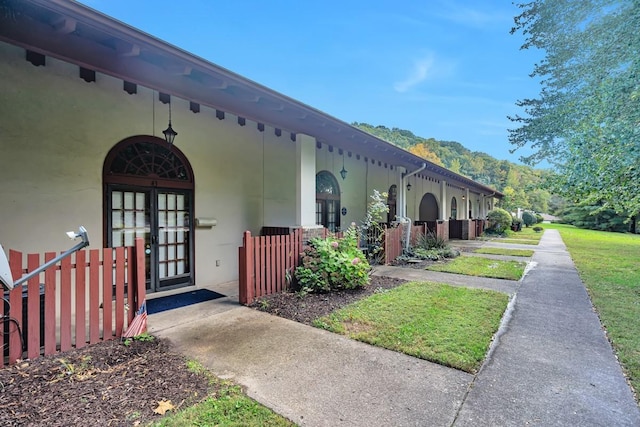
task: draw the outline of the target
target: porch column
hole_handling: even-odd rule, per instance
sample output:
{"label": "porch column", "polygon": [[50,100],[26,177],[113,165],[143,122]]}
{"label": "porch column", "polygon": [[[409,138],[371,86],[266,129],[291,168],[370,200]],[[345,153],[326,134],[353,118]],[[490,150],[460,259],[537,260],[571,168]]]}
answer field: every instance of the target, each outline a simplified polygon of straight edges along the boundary
{"label": "porch column", "polygon": [[398,182],[397,198],[396,215],[399,217],[406,217],[406,210],[407,206],[406,203],[406,183],[403,176],[406,172],[405,168],[399,166],[395,168],[397,177],[395,182]]}
{"label": "porch column", "polygon": [[470,201],[469,196],[469,188],[465,188],[465,201],[464,206],[465,210],[463,218],[465,219],[469,219],[471,218],[471,214],[470,216],[469,212]]}
{"label": "porch column", "polygon": [[481,192],[479,202],[479,217],[483,219],[487,218],[486,217],[485,200],[485,196]]}
{"label": "porch column", "polygon": [[440,181],[441,185],[440,193],[441,203],[441,208],[440,219],[444,220],[448,220],[449,218],[447,207],[448,205],[447,196],[448,198],[447,191],[447,183],[444,179]]}
{"label": "porch column", "polygon": [[316,192],[315,188],[316,168],[316,143],[315,138],[302,134],[296,134],[296,226],[304,228],[315,226],[315,196]]}

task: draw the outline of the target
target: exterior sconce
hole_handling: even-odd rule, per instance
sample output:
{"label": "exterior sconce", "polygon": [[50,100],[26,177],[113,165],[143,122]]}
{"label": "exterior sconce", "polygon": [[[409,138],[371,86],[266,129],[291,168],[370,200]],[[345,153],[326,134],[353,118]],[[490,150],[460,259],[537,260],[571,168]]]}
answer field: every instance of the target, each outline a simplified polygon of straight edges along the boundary
{"label": "exterior sconce", "polygon": [[339,172],[343,180],[345,180],[348,172],[345,168],[344,165],[344,152],[342,156],[343,158],[343,163],[342,170]]}
{"label": "exterior sconce", "polygon": [[407,183],[407,187],[406,185],[407,191],[410,191],[412,186],[411,185],[410,183]]}
{"label": "exterior sconce", "polygon": [[168,128],[163,131],[163,133],[167,142],[168,143],[172,145],[177,134],[172,127],[171,122],[171,104],[169,101],[169,121]]}

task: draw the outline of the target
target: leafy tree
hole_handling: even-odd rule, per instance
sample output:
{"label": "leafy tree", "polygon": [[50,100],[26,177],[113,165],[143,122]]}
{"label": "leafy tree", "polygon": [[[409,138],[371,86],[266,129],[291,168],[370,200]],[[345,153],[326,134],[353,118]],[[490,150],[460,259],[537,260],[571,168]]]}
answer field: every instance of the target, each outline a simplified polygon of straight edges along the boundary
{"label": "leafy tree", "polygon": [[533,154],[522,159],[531,165],[545,159],[556,167],[558,178],[554,183],[555,192],[574,202],[581,200],[583,209],[589,206],[597,210],[612,210],[621,215],[631,216],[640,211],[640,194],[637,190],[637,184],[640,180],[640,19],[640,5],[637,0],[585,0],[578,2],[568,2],[564,0],[534,0],[529,3],[519,5],[523,12],[516,17],[513,32],[521,32],[526,38],[523,49],[536,48],[543,50],[546,57],[534,66],[533,76],[541,79],[542,88],[538,98],[520,100],[518,105],[524,108],[525,114],[510,118],[519,126],[510,132],[510,141],[516,149],[527,145],[535,150]]}
{"label": "leafy tree", "polygon": [[384,126],[374,126],[369,124],[356,122],[352,124],[369,133],[407,150],[415,154],[483,184],[494,188],[506,195],[500,207],[510,210],[514,210],[518,207],[543,212],[547,212],[547,206],[550,195],[546,190],[548,179],[553,172],[533,168],[529,166],[515,164],[505,160],[498,160],[488,154],[480,152],[472,152],[457,142],[451,141],[438,141],[433,138],[425,138],[414,135],[411,131],[394,128],[390,129]]}
{"label": "leafy tree", "polygon": [[410,147],[409,147],[408,151],[429,161],[438,165],[443,166],[441,159],[423,143],[419,143]]}
{"label": "leafy tree", "polygon": [[629,225],[625,223],[625,218],[616,214],[612,209],[602,209],[602,205],[592,205],[582,204],[580,205],[571,205],[558,212],[564,222],[574,225],[581,228],[615,232],[624,232],[629,230]]}
{"label": "leafy tree", "polygon": [[461,171],[461,164],[459,159],[456,158],[452,160],[449,166],[449,169],[454,172],[456,173],[460,173]]}
{"label": "leafy tree", "polygon": [[522,215],[522,220],[526,227],[528,227],[538,222],[534,214],[528,211],[524,211]]}

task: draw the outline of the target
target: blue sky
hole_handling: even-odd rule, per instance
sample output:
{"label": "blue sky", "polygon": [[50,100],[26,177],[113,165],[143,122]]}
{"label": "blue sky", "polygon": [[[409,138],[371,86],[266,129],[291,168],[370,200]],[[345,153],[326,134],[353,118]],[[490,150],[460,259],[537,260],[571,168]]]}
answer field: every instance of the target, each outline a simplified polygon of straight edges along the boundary
{"label": "blue sky", "polygon": [[303,0],[185,0],[179,1],[83,0],[84,4],[223,67],[350,123],[355,121],[410,130],[418,136],[459,142],[471,150],[485,152],[497,158],[516,162],[526,151],[510,154],[507,129],[514,126],[506,117],[522,111],[514,104],[518,99],[537,97],[540,84],[528,76],[542,56],[540,52],[519,50],[523,37],[508,34],[519,9],[507,0],[395,0],[352,0],[311,2]]}

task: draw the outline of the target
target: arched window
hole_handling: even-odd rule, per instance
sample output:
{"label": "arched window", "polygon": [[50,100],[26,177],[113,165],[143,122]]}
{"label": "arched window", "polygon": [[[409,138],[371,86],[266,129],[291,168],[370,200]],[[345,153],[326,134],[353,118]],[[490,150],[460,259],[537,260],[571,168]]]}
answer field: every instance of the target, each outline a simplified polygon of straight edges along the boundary
{"label": "arched window", "polygon": [[316,176],[316,224],[322,225],[331,231],[335,232],[340,230],[340,192],[338,183],[334,175],[327,171],[321,171]]}
{"label": "arched window", "polygon": [[451,219],[457,219],[457,201],[455,197],[453,197],[451,201]]}
{"label": "arched window", "polygon": [[388,190],[387,205],[389,209],[387,217],[387,223],[392,223],[390,222],[396,221],[397,209],[397,187],[394,183]]}
{"label": "arched window", "polygon": [[147,286],[151,292],[173,287],[193,284],[194,261],[193,256],[193,195],[194,181],[191,166],[182,152],[162,139],[150,136],[136,136],[124,140],[115,145],[106,156],[103,168],[104,198],[104,242],[108,247],[131,246],[137,236],[145,239],[146,252]]}
{"label": "arched window", "polygon": [[422,196],[419,208],[419,221],[435,221],[438,219],[439,213],[438,203],[436,197],[431,193],[427,193]]}

